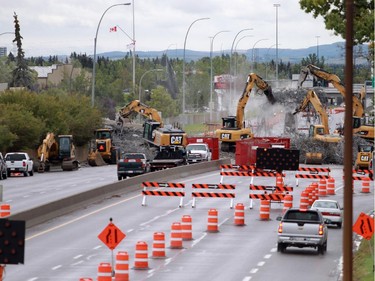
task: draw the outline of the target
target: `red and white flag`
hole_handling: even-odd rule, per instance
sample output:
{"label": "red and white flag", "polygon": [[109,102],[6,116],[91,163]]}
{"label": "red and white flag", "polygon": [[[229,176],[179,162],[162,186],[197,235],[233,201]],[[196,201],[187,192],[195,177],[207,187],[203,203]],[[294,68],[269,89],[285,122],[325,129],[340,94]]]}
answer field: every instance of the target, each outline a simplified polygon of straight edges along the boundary
{"label": "red and white flag", "polygon": [[117,26],[112,27],[110,28],[110,32],[117,32]]}

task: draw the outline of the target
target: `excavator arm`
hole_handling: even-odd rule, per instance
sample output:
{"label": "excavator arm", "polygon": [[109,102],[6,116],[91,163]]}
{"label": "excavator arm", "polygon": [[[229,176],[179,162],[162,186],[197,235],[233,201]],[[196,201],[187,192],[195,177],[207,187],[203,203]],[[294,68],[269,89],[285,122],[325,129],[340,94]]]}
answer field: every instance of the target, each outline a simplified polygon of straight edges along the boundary
{"label": "excavator arm", "polygon": [[317,95],[314,91],[310,90],[305,97],[300,105],[293,114],[294,115],[302,111],[311,103],[316,111],[320,116],[321,121],[324,128],[324,134],[327,135],[329,134],[328,117],[328,116],[321,103]]}
{"label": "excavator arm", "polygon": [[133,100],[133,101],[129,103],[120,109],[119,114],[121,118],[125,118],[129,116],[130,114],[134,113],[138,113],[154,121],[159,122],[162,126],[162,121],[160,116],[157,110],[148,106],[148,105],[142,103],[138,100]]}
{"label": "excavator arm", "polygon": [[[305,67],[301,71],[298,84],[301,88],[303,83],[304,82],[309,74],[322,79],[332,84],[340,93],[344,98],[345,100],[346,96],[345,87],[338,76],[334,74],[328,72],[316,66],[310,64]],[[353,95],[352,97],[353,103],[353,116],[362,117],[364,113],[363,105],[362,105],[361,101],[358,97]]]}
{"label": "excavator arm", "polygon": [[236,122],[237,128],[243,128],[244,114],[244,110],[249,99],[250,94],[255,85],[256,86],[265,94],[268,100],[271,104],[274,104],[276,100],[275,99],[272,93],[272,89],[268,84],[267,82],[263,80],[260,76],[254,73],[250,73],[248,76],[245,88],[241,97],[238,103],[237,108]]}

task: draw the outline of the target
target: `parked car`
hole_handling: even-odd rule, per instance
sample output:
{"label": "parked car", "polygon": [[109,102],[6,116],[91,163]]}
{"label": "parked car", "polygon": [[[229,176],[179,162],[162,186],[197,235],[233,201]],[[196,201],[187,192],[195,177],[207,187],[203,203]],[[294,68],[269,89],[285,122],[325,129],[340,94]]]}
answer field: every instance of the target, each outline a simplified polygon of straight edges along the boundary
{"label": "parked car", "polygon": [[118,180],[121,180],[127,177],[138,175],[146,173],[150,171],[150,166],[149,161],[144,153],[126,153],[122,155],[117,164],[117,172]]}
{"label": "parked car", "polygon": [[7,165],[5,161],[1,152],[0,153],[0,180],[6,179],[7,177]]}
{"label": "parked car", "polygon": [[339,206],[341,205],[335,200],[328,200],[318,199],[320,200],[315,200],[311,207],[311,209],[315,209],[319,210],[322,214],[324,218],[326,218],[330,220],[332,224],[336,224],[338,228],[341,228],[343,220],[343,211],[342,213],[343,208]]}
{"label": "parked car", "polygon": [[5,159],[7,166],[7,174],[8,178],[12,173],[20,173],[24,175],[25,176],[29,176],[27,175],[33,176],[33,161],[29,155],[25,152],[10,152],[5,155]]}
{"label": "parked car", "polygon": [[307,247],[311,247],[317,249],[319,253],[323,255],[327,251],[328,232],[327,223],[331,222],[327,219],[324,219],[320,211],[315,209],[301,210],[298,208],[291,208],[286,211],[282,217],[276,218],[280,221],[278,229],[277,248],[277,252],[285,252],[287,247],[296,247],[300,248]]}

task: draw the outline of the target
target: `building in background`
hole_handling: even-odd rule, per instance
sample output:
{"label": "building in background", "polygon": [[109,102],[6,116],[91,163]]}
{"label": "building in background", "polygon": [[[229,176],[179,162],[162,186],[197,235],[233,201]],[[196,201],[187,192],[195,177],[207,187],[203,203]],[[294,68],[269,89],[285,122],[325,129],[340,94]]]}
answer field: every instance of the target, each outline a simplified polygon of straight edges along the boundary
{"label": "building in background", "polygon": [[0,57],[2,57],[7,56],[7,47],[0,47]]}

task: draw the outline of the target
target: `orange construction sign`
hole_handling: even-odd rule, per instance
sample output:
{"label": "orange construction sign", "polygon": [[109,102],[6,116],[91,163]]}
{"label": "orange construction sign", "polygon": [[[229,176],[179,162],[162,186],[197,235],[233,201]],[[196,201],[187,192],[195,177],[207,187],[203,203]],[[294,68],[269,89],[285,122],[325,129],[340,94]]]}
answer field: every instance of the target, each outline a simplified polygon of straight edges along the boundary
{"label": "orange construction sign", "polygon": [[98,235],[98,238],[105,244],[106,244],[108,248],[112,250],[116,248],[117,246],[126,236],[118,227],[111,222],[110,222],[106,228]]}
{"label": "orange construction sign", "polygon": [[353,231],[365,238],[365,239],[370,240],[374,232],[374,218],[364,213],[360,213],[360,214],[357,220],[353,226]]}

